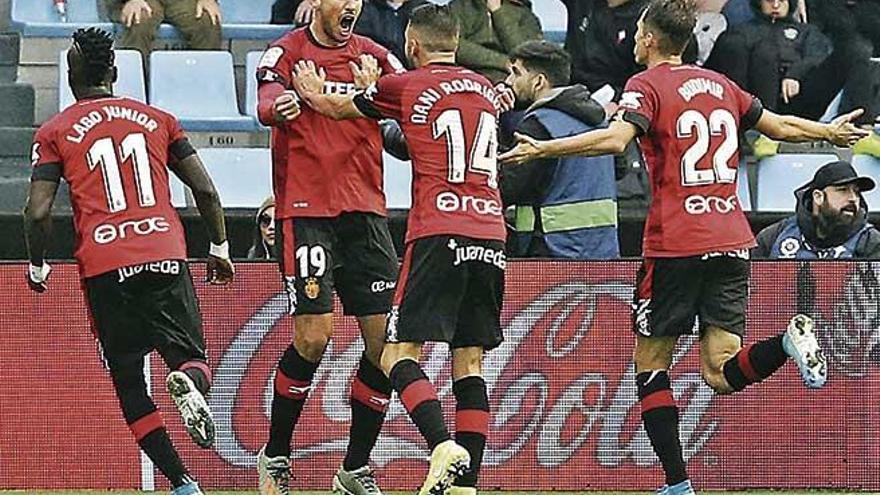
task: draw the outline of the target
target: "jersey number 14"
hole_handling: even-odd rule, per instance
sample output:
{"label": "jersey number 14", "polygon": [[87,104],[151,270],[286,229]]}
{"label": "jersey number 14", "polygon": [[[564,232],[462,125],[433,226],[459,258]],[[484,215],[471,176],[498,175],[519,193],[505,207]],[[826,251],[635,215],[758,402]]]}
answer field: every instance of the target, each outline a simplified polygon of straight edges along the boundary
{"label": "jersey number 14", "polygon": [[447,144],[448,174],[448,182],[457,184],[464,183],[466,178],[466,171],[470,171],[486,175],[488,187],[497,188],[497,127],[495,115],[485,111],[481,112],[475,138],[469,156],[466,150],[463,121],[460,110],[455,109],[449,109],[442,112],[433,123],[433,136],[435,140],[445,136]]}

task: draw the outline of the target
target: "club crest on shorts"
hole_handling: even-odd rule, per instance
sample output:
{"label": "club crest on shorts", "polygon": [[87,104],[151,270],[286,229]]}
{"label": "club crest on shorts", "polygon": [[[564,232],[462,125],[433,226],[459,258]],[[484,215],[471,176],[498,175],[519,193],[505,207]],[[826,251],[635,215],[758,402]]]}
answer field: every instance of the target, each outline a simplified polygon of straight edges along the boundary
{"label": "club crest on shorts", "polygon": [[320,292],[320,287],[316,277],[310,277],[306,279],[304,287],[304,292],[307,298],[311,299],[315,299],[319,296]]}
{"label": "club crest on shorts", "polygon": [[397,325],[399,317],[399,306],[393,306],[387,316],[386,325],[386,342],[391,343],[398,343],[397,329]]}

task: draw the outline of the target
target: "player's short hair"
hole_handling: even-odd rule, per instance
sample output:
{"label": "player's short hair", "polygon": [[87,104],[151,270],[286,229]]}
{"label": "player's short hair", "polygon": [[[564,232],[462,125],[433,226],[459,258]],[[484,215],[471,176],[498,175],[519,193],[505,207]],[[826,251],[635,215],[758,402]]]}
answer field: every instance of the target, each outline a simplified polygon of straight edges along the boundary
{"label": "player's short hair", "polygon": [[448,6],[429,3],[413,9],[410,15],[409,27],[418,32],[418,39],[427,52],[454,52],[458,49],[459,33],[459,21]]}
{"label": "player's short hair", "polygon": [[517,46],[510,55],[511,62],[519,60],[528,71],[544,74],[553,87],[564,86],[570,84],[571,72],[571,57],[562,47],[554,43],[542,40],[531,40]]}
{"label": "player's short hair", "polygon": [[661,52],[668,55],[675,55],[683,53],[693,33],[696,23],[696,5],[694,0],[651,0],[646,9],[643,22],[659,31],[658,47]]}
{"label": "player's short hair", "polygon": [[83,64],[83,72],[84,82],[90,85],[99,85],[104,82],[115,62],[115,54],[113,48],[113,37],[105,31],[94,27],[76,30],[73,35],[73,42],[81,55],[80,59]]}

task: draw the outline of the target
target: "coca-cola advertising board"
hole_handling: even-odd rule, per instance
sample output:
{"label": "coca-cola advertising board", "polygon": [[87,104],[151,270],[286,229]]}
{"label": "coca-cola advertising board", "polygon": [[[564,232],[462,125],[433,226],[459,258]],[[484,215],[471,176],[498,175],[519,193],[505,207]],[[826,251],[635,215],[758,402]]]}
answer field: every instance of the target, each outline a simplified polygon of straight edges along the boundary
{"label": "coca-cola advertising board", "polygon": [[[640,422],[632,361],[631,302],[637,262],[533,262],[509,263],[503,317],[506,343],[486,356],[485,373],[493,413],[480,487],[510,490],[650,490],[662,484],[661,470]],[[880,271],[880,264],[757,262],[752,265],[747,341],[753,341],[782,332],[793,313],[804,310],[816,318],[818,331],[830,363],[830,382],[821,390],[806,390],[792,364],[787,364],[775,376],[734,396],[716,396],[699,376],[699,342],[696,336],[681,339],[671,375],[681,417],[681,437],[691,476],[698,487],[724,489],[825,487],[880,490]],[[0,488],[168,488],[163,478],[141,454],[124,422],[94,343],[75,265],[58,264],[45,294],[37,295],[26,289],[24,264],[0,264],[3,340],[0,349]],[[193,267],[215,381],[209,399],[217,426],[215,448],[202,451],[190,442],[163,386],[167,369],[155,353],[148,368],[151,391],[186,462],[204,488],[256,488],[255,455],[267,438],[274,366],[295,331],[275,264],[239,263],[234,285],[216,288],[203,283],[204,265],[196,263]],[[327,489],[346,449],[350,419],[348,388],[362,349],[353,317],[335,317],[335,336],[323,359],[293,441],[294,489]],[[396,398],[390,404],[383,432],[371,458],[384,489],[417,489],[427,466],[427,448]],[[426,347],[423,360],[454,429],[448,350],[443,344]]]}

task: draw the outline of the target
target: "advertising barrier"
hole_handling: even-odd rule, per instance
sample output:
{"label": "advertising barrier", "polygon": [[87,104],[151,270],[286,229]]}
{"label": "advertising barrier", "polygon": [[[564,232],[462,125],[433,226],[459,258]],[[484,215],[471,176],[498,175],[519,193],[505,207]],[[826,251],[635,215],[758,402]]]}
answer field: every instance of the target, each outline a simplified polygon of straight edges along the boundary
{"label": "advertising barrier", "polygon": [[[486,356],[485,372],[493,414],[480,487],[510,490],[651,490],[662,484],[661,470],[640,422],[632,361],[631,302],[637,262],[510,262],[503,315],[506,343]],[[806,390],[791,363],[765,382],[732,396],[716,396],[699,376],[699,341],[695,335],[681,340],[671,375],[681,417],[681,438],[692,478],[700,489],[829,487],[880,491],[880,264],[757,262],[752,265],[747,341],[753,341],[782,332],[791,316],[801,310],[813,316],[830,365],[830,380],[822,390]],[[26,289],[24,264],[0,264],[0,317],[3,323],[0,351],[0,488],[168,488],[163,478],[140,453],[124,423],[109,379],[100,362],[74,264],[58,264],[45,294],[37,295]],[[152,393],[185,460],[204,488],[256,489],[255,455],[267,438],[274,366],[295,331],[275,264],[239,264],[236,281],[229,288],[204,285],[204,265],[195,262],[193,271],[204,319],[214,383],[209,400],[218,427],[215,448],[203,451],[190,442],[164,388],[165,367],[158,355],[151,355],[149,371]],[[294,437],[293,489],[327,489],[346,449],[349,424],[348,387],[362,350],[354,318],[336,316],[336,334],[315,377],[314,386]],[[383,489],[417,489],[427,468],[427,448],[395,397],[372,460]],[[428,345],[423,356],[453,429],[453,402],[446,345]]]}

